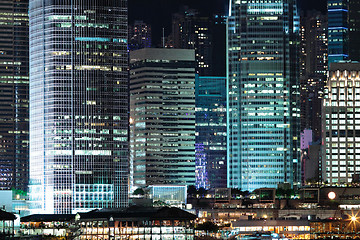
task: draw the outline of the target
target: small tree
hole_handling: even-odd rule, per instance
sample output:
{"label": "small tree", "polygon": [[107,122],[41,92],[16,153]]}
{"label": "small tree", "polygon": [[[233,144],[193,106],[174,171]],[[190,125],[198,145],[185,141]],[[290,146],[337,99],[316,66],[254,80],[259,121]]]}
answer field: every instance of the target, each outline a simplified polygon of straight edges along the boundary
{"label": "small tree", "polygon": [[206,234],[207,236],[209,232],[215,233],[219,230],[219,226],[215,224],[212,222],[204,222],[203,224],[199,224],[196,229],[197,230],[202,230],[206,232]]}
{"label": "small tree", "polygon": [[135,195],[145,195],[145,191],[141,188],[137,188],[133,193]]}
{"label": "small tree", "polygon": [[194,197],[197,193],[196,187],[193,185],[189,185],[191,186],[188,186],[187,190],[187,194],[191,197]]}
{"label": "small tree", "polygon": [[204,188],[202,187],[198,189],[197,193],[198,193],[200,197],[204,197],[207,193],[208,191]]}

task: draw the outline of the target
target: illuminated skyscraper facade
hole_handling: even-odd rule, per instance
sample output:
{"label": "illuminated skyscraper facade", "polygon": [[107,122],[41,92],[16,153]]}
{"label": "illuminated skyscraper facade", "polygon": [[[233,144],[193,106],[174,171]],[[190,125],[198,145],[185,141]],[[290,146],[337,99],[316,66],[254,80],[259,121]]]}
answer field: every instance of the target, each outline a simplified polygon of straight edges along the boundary
{"label": "illuminated skyscraper facade", "polygon": [[195,51],[189,49],[146,48],[130,52],[130,96],[131,136],[131,176],[135,187],[142,187],[152,185],[195,185]]}
{"label": "illuminated skyscraper facade", "polygon": [[98,208],[127,206],[128,201],[128,79],[127,34],[127,0],[106,0],[102,1],[90,0],[56,0],[52,1],[30,0],[30,133],[30,202],[33,213],[68,213]]}
{"label": "illuminated skyscraper facade", "polygon": [[330,63],[329,77],[325,89],[325,95],[324,104],[322,112],[323,136],[323,180],[331,184],[335,184],[352,183],[354,174],[360,174],[360,83],[360,63]]}
{"label": "illuminated skyscraper facade", "polygon": [[29,104],[28,100],[29,96],[29,52],[28,47],[29,43],[28,8],[28,0],[12,1],[14,0],[0,0],[1,7],[0,8],[1,25],[0,36],[0,103],[1,107],[0,118],[0,190],[5,190],[16,189],[26,191],[29,179],[29,145],[29,115],[28,110]]}
{"label": "illuminated skyscraper facade", "polygon": [[228,72],[227,76],[228,108],[228,187],[246,190],[252,190],[262,187],[277,187],[278,183],[288,182],[292,184],[300,184],[300,135],[299,126],[300,114],[299,99],[300,95],[299,82],[299,18],[295,0],[231,0],[230,5],[230,15],[228,21]]}

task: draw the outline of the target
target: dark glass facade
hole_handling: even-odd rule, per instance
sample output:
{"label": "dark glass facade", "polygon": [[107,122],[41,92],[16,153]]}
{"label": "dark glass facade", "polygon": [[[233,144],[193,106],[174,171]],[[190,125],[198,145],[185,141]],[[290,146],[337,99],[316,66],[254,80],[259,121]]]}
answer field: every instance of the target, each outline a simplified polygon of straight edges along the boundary
{"label": "dark glass facade", "polygon": [[196,180],[196,187],[198,188],[202,187],[206,189],[213,188],[227,188],[226,142],[226,81],[226,77],[201,77],[197,76],[195,84],[196,106],[196,136],[195,140]]}
{"label": "dark glass facade", "polygon": [[301,17],[301,75],[300,79],[301,89],[301,132],[305,129],[311,129],[313,132],[315,142],[321,138],[321,114],[322,100],[324,88],[324,85],[326,81],[328,65],[327,61],[328,59],[328,50],[327,46],[328,42],[327,16],[317,11],[309,11]]}
{"label": "dark glass facade", "polygon": [[360,61],[360,9],[360,1],[356,0],[350,0],[349,5],[349,59],[352,61]]}
{"label": "dark glass facade", "polygon": [[136,21],[131,25],[129,27],[129,42],[128,47],[130,51],[137,50],[143,48],[150,48],[152,44],[151,31],[151,27],[149,24],[145,23],[142,21]]}
{"label": "dark glass facade", "polygon": [[28,0],[22,0],[16,1],[10,0],[1,0],[0,15],[0,82],[0,175],[0,190],[16,189],[26,191],[29,179],[28,171],[29,165],[29,125],[28,121],[29,117],[29,97],[28,93],[29,89],[29,52],[28,47],[29,43],[28,8]]}
{"label": "dark glass facade", "polygon": [[212,44],[213,33],[212,24],[212,19],[208,17],[203,17],[198,14],[196,10],[192,9],[189,9],[182,12],[173,15],[172,24],[172,33],[173,47],[181,49],[195,49],[196,65],[196,72],[201,76],[212,76],[212,57],[213,53]]}
{"label": "dark glass facade", "polygon": [[56,0],[50,1],[30,0],[30,158],[30,207],[33,213],[68,213],[97,208],[120,207],[128,206],[128,126],[129,122],[128,111],[128,62],[127,45],[128,33],[126,0]]}
{"label": "dark glass facade", "polygon": [[349,29],[348,18],[349,0],[328,0],[328,63],[330,63],[349,59]]}

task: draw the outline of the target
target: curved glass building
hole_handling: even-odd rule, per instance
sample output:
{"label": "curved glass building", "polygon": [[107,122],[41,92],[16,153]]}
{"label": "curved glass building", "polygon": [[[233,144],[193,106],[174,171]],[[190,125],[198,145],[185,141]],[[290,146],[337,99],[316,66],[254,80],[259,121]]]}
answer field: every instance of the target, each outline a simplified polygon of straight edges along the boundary
{"label": "curved glass building", "polygon": [[127,0],[30,0],[29,16],[30,20],[30,148],[30,207],[33,213],[68,213],[98,208],[127,206],[128,200],[128,100],[127,15]]}

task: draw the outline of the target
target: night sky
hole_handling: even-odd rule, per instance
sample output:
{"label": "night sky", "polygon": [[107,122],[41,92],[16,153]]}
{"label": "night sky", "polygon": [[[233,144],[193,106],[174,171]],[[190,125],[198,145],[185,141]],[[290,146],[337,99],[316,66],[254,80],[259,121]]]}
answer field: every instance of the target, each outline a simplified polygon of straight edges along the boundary
{"label": "night sky", "polygon": [[[162,33],[162,28],[165,28],[165,34],[169,35],[171,31],[171,15],[179,10],[180,6],[185,5],[199,10],[202,15],[225,14],[227,11],[228,0],[128,0],[129,8],[129,21],[130,23],[136,20],[142,20],[152,25],[153,35],[153,41],[155,45],[159,43]],[[303,10],[307,10],[314,9],[319,10],[325,13],[326,11],[326,0],[298,0],[300,8]]]}

